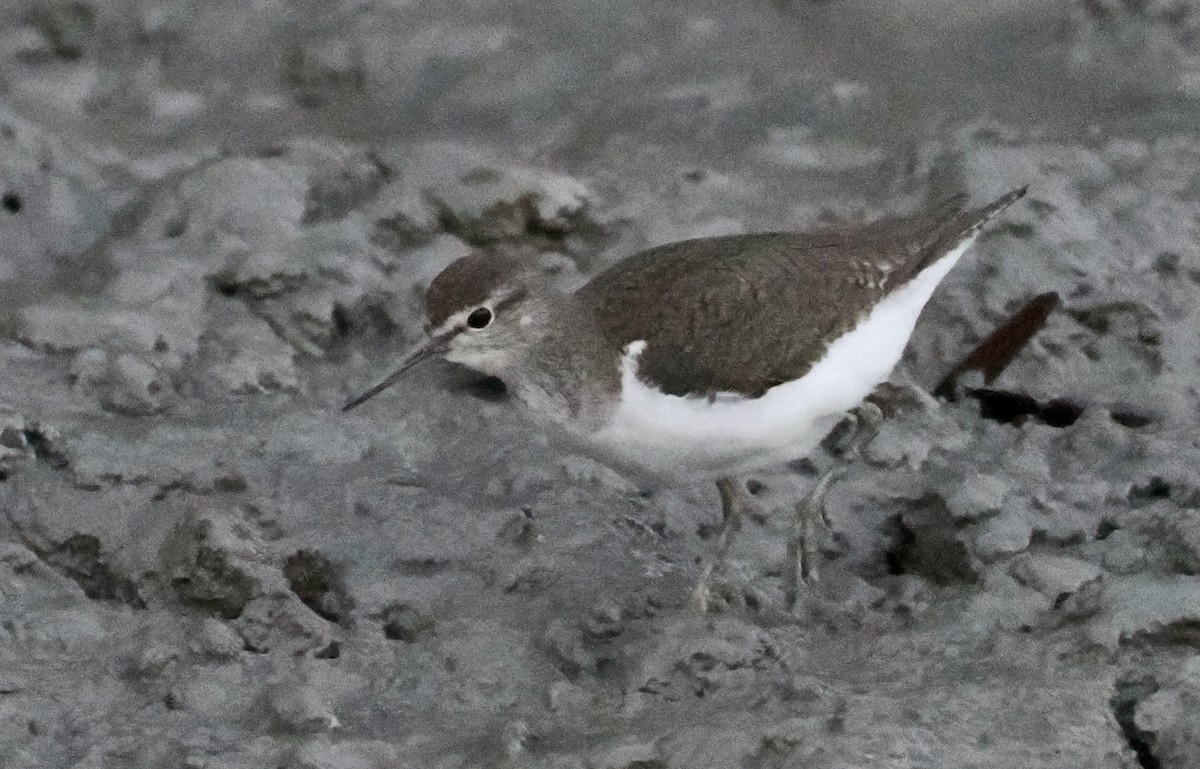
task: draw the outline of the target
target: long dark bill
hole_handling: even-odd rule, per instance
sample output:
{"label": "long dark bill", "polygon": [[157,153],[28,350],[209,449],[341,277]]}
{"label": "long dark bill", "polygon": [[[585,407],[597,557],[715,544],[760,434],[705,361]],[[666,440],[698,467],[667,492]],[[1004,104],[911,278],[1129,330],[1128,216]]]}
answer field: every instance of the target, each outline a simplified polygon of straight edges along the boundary
{"label": "long dark bill", "polygon": [[439,355],[446,351],[448,339],[446,335],[431,337],[405,354],[393,372],[380,382],[364,392],[348,401],[342,408],[343,412],[351,410],[391,386],[413,367],[422,362]]}

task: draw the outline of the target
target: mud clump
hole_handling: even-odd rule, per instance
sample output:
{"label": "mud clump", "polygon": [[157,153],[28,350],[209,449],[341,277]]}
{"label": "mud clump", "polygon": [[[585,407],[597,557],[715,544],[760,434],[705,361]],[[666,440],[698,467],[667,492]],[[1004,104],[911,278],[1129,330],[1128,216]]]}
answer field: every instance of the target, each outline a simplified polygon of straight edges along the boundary
{"label": "mud clump", "polygon": [[39,554],[44,561],[76,582],[89,599],[115,601],[139,609],[145,609],[145,604],[138,592],[137,586],[131,579],[117,573],[103,560],[100,541],[93,535],[76,534],[65,541]]}
{"label": "mud clump", "polygon": [[298,596],[303,603],[324,619],[335,623],[347,618],[356,604],[348,593],[335,565],[319,552],[302,549],[288,557],[283,567],[283,573],[291,590]]}
{"label": "mud clump", "polygon": [[221,546],[223,541],[232,535],[219,519],[201,518],[184,522],[165,548],[164,559],[171,563],[171,583],[180,599],[210,608],[224,620],[240,618],[248,603],[263,593],[264,580],[257,573],[256,565],[239,556],[236,550]]}

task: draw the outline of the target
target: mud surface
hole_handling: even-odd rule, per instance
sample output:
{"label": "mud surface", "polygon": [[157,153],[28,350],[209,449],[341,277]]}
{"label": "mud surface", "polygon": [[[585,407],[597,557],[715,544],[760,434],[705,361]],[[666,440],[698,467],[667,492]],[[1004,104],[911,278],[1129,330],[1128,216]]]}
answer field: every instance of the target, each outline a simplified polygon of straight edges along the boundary
{"label": "mud surface", "polygon": [[[1200,336],[1200,7],[1190,2],[808,2],[664,3],[178,2],[13,0],[0,7],[0,703],[0,766],[11,767],[695,769],[1025,767],[1200,767]],[[753,479],[767,522],[747,525],[720,580],[715,612],[701,617],[685,603],[719,509],[711,486],[643,492],[601,466],[553,451],[500,390],[447,366],[430,366],[350,415],[337,408],[421,335],[420,292],[437,271],[473,246],[507,249],[573,285],[635,249],[695,235],[796,228],[909,211],[958,190],[981,202],[1022,183],[1032,191],[984,236],[938,291],[882,401],[889,418],[857,458],[822,451],[790,470]],[[1047,290],[1064,301],[993,387],[1073,406],[1072,419],[1028,415],[1006,423],[970,397],[950,402],[929,395],[943,374],[1013,310]],[[830,493],[820,581],[790,615],[780,608],[788,512],[825,468],[846,472]]]}

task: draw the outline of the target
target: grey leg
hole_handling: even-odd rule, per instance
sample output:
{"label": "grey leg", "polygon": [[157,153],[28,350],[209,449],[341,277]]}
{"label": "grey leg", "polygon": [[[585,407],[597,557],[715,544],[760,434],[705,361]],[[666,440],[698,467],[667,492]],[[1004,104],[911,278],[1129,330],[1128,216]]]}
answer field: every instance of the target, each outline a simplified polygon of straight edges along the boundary
{"label": "grey leg", "polygon": [[748,493],[743,484],[733,478],[726,477],[716,481],[722,504],[722,523],[717,533],[717,540],[712,549],[704,559],[700,577],[692,593],[691,602],[702,612],[707,612],[710,598],[710,585],[712,573],[717,566],[723,563],[735,535],[740,527],[742,517],[751,506],[748,497]]}
{"label": "grey leg", "polygon": [[[840,477],[841,471],[836,468],[826,472],[809,493],[797,506],[788,534],[785,582],[785,603],[788,610],[794,609],[801,585],[818,583],[817,546],[816,528],[818,523],[828,528],[829,522],[825,506],[825,498],[831,484]],[[851,460],[861,458],[863,449],[878,433],[885,418],[878,406],[867,400],[848,413],[849,428],[837,443],[835,454]]]}
{"label": "grey leg", "polygon": [[787,560],[785,576],[785,606],[790,611],[795,607],[801,583],[811,584],[818,582],[816,526],[819,522],[828,528],[829,523],[825,506],[825,498],[829,487],[840,473],[835,469],[825,473],[806,497],[797,504],[794,517],[789,528],[787,544]]}
{"label": "grey leg", "polygon": [[849,424],[848,428],[841,436],[834,448],[835,455],[845,457],[860,458],[862,449],[876,437],[885,419],[880,407],[869,401],[865,401],[847,413],[846,418]]}

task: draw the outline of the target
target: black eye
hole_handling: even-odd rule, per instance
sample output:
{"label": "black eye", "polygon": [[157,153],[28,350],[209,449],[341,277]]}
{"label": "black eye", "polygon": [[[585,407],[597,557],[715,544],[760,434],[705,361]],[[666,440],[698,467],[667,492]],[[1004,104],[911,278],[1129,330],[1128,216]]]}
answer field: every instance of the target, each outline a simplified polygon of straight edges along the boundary
{"label": "black eye", "polygon": [[466,322],[469,327],[473,329],[481,329],[487,326],[491,321],[493,317],[492,311],[485,307],[481,307],[472,311],[467,318]]}

